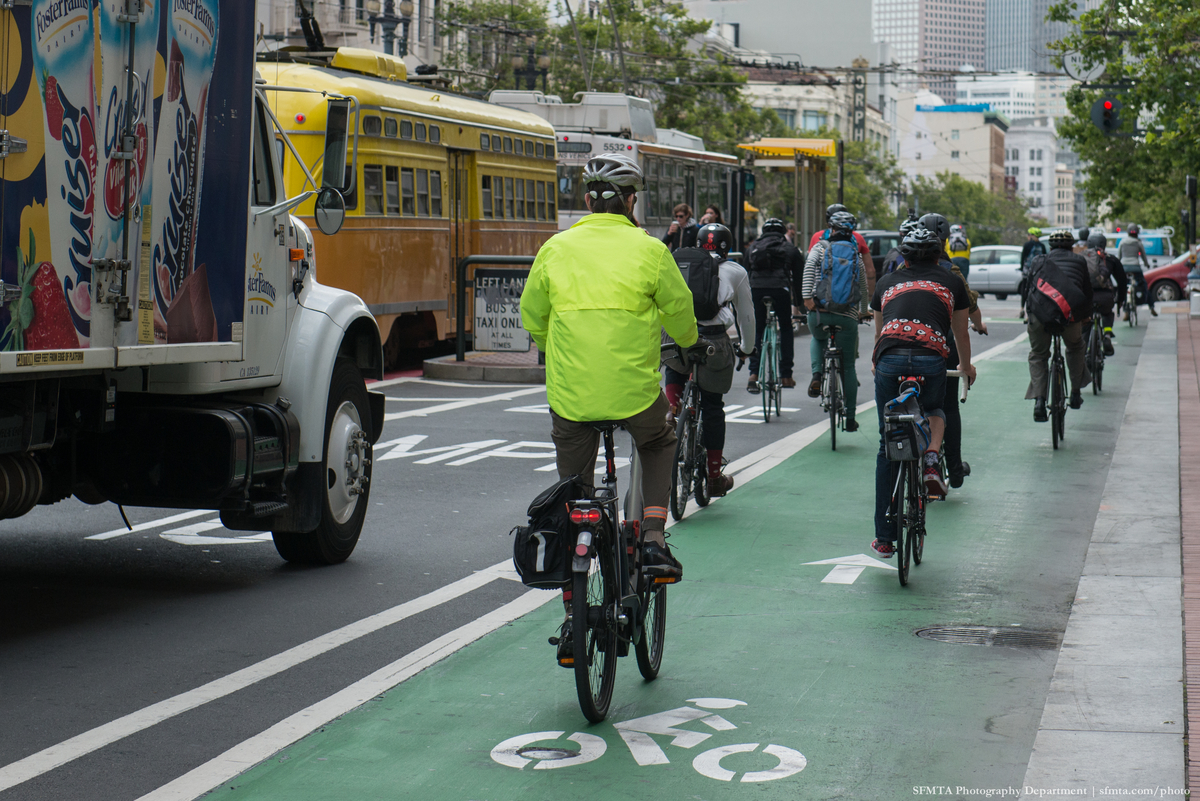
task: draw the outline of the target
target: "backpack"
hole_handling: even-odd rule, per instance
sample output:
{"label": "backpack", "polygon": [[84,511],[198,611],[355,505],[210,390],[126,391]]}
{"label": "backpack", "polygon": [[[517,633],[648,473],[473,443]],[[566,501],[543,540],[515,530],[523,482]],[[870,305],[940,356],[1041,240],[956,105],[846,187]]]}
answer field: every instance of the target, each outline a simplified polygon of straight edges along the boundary
{"label": "backpack", "polygon": [[1112,291],[1114,287],[1110,269],[1104,253],[1093,248],[1089,248],[1083,253],[1086,262],[1093,289],[1104,291]]}
{"label": "backpack", "polygon": [[821,272],[814,290],[814,297],[824,311],[844,314],[857,309],[861,299],[861,290],[859,282],[858,247],[856,240],[845,240],[829,241],[821,265]]}
{"label": "backpack", "polygon": [[761,238],[751,250],[749,256],[750,271],[764,275],[773,273],[786,276],[788,272],[786,240],[781,237],[779,242],[772,242]]}
{"label": "backpack", "polygon": [[890,274],[904,267],[906,263],[904,258],[897,248],[894,247],[888,251],[884,259],[882,271],[883,274]]}
{"label": "backpack", "polygon": [[718,314],[720,307],[718,296],[719,284],[719,268],[722,260],[717,253],[695,247],[677,249],[673,255],[692,294],[694,314],[698,321],[712,320]]}
{"label": "backpack", "polygon": [[585,497],[586,491],[578,476],[572,476],[561,480],[538,495],[528,508],[529,525],[515,527],[510,533],[515,535],[513,560],[515,568],[525,586],[538,589],[559,590],[572,579],[572,552],[576,542],[575,530],[569,519],[568,501]]}
{"label": "backpack", "polygon": [[1086,301],[1083,293],[1068,276],[1064,274],[1056,264],[1043,255],[1031,262],[1033,270],[1026,307],[1029,314],[1039,321],[1047,332],[1054,334],[1063,332],[1068,325],[1078,321],[1073,309],[1083,308]]}
{"label": "backpack", "polygon": [[948,246],[950,253],[969,251],[969,244],[965,235],[960,233],[956,233],[950,236]]}

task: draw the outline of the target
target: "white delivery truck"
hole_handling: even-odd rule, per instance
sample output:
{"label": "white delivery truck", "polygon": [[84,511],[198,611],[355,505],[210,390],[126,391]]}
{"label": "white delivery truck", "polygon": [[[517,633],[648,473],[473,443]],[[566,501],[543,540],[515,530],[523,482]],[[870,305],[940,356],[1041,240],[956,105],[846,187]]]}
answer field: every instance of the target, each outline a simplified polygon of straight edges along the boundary
{"label": "white delivery truck", "polygon": [[[312,233],[289,211],[319,190],[316,219],[325,233],[336,233],[345,210],[340,187],[312,185],[297,197],[285,196],[280,159],[296,156],[257,85],[254,61],[254,4],[238,0],[18,0],[0,5],[0,63],[8,65],[0,93],[0,520],[73,496],[86,502],[219,510],[223,525],[236,530],[271,531],[279,554],[291,561],[331,564],[347,559],[357,542],[368,505],[372,448],[383,426],[383,395],[366,391],[365,377],[381,378],[383,361],[378,326],[358,296],[316,283]],[[354,100],[330,96],[323,175],[343,176]]]}

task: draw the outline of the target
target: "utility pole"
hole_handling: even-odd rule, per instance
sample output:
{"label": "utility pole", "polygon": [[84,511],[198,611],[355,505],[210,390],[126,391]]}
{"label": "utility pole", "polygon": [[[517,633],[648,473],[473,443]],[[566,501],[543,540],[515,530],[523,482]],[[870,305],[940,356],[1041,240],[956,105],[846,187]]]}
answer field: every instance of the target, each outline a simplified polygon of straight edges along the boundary
{"label": "utility pole", "polygon": [[622,43],[620,36],[618,25],[613,4],[613,0],[608,0],[608,6],[610,17],[614,31],[615,42],[617,47],[625,94],[630,94],[630,87],[625,62]]}
{"label": "utility pole", "polygon": [[578,55],[585,82],[586,90],[592,92],[591,78],[587,63],[585,59],[578,30],[575,19],[568,0],[563,0],[572,27],[577,48]]}

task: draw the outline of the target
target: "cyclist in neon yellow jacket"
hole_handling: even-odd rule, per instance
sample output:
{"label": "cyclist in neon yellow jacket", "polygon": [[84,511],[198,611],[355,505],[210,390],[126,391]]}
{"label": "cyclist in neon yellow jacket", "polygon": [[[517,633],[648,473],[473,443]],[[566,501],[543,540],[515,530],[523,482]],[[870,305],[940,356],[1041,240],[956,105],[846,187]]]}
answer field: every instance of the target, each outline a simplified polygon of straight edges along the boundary
{"label": "cyclist in neon yellow jacket", "polygon": [[698,337],[691,293],[666,245],[637,228],[633,216],[637,190],[642,188],[642,172],[634,161],[619,154],[593,157],[584,168],[585,202],[592,213],[541,246],[521,297],[522,324],[546,356],[546,381],[559,476],[579,475],[589,484],[594,475],[599,433],[587,421],[622,420],[635,441],[643,467],[643,563],[648,571],[680,578],[683,569],[666,546],[664,532],[676,438],[667,420],[668,404],[658,384],[662,327],[682,347],[694,346]]}

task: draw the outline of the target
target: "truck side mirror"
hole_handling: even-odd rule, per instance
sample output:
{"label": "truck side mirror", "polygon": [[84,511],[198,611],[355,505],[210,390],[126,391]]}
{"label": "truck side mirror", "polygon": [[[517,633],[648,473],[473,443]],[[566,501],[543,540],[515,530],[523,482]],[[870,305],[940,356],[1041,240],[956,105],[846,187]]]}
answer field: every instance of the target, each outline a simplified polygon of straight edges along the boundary
{"label": "truck side mirror", "polygon": [[315,205],[315,217],[319,230],[328,237],[337,233],[343,225],[345,217],[345,203],[341,193],[336,187],[326,186],[318,193]]}
{"label": "truck side mirror", "polygon": [[349,181],[353,180],[352,172],[348,181],[346,166],[349,137],[350,107],[351,101],[347,99],[331,99],[328,103],[322,174],[322,187],[335,189],[341,192],[350,191]]}

